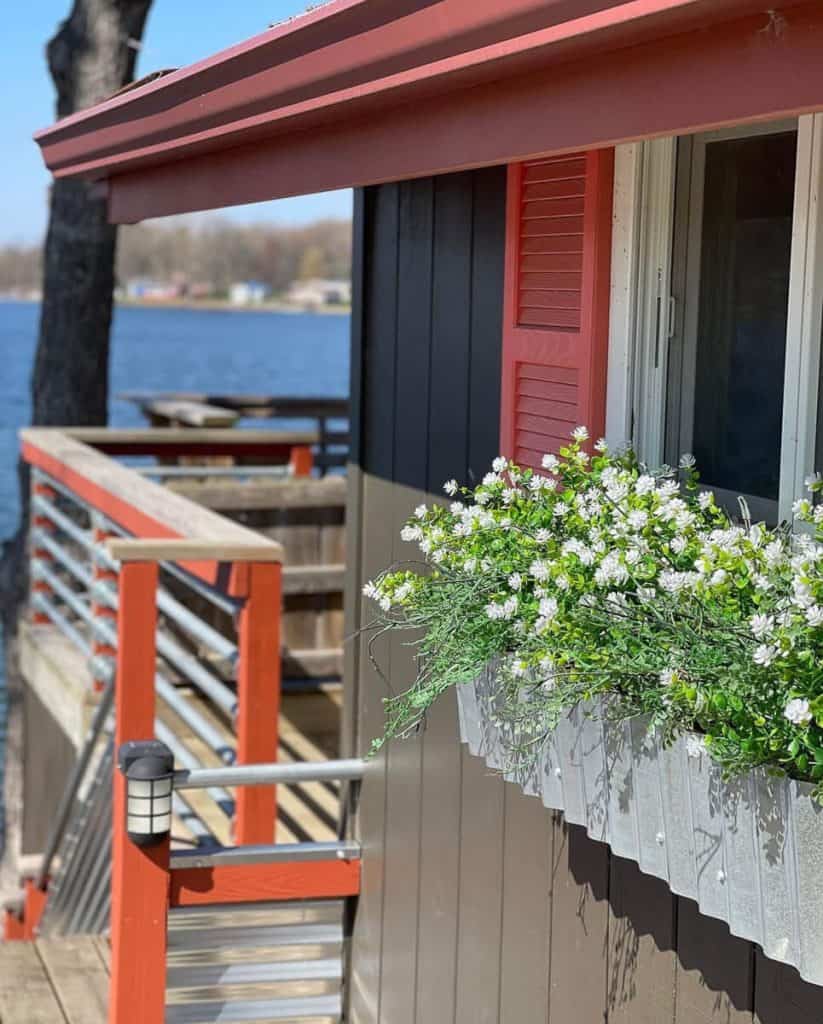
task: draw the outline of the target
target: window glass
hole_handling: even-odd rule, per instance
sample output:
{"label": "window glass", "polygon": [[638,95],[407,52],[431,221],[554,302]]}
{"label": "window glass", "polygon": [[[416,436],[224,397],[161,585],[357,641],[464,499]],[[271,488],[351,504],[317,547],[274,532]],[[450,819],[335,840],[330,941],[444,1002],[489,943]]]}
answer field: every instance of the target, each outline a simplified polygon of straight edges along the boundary
{"label": "window glass", "polygon": [[707,143],[706,147],[700,261],[700,281],[696,347],[693,431],[692,445],[704,484],[770,500],[778,499],[786,334],[797,135],[795,131]]}

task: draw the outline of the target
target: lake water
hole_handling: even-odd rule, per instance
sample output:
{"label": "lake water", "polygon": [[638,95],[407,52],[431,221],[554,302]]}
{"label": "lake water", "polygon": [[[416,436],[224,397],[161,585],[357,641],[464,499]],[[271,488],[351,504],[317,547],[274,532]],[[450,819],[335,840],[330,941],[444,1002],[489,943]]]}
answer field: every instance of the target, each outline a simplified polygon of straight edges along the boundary
{"label": "lake water", "polygon": [[[117,399],[118,392],[129,389],[183,390],[232,393],[309,394],[344,396],[348,393],[349,321],[347,316],[138,308],[128,307],[116,310],[112,332],[110,422],[114,426],[140,426],[143,421],[136,407]],[[18,511],[16,467],[19,427],[29,422],[29,380],[37,335],[39,305],[26,303],[0,302],[0,540],[14,532]]]}
{"label": "lake water", "polygon": [[[130,389],[183,390],[206,392],[344,396],[348,393],[349,321],[347,316],[137,308],[129,307],[116,310],[112,336],[109,422],[114,426],[138,426],[144,423],[136,407],[115,397],[120,391]],[[10,536],[16,527],[19,508],[17,482],[18,429],[30,420],[29,380],[37,336],[39,305],[0,301],[0,540]],[[5,703],[3,699],[2,639],[0,635],[0,788],[2,780]],[[2,846],[2,811],[0,807],[0,850]],[[253,421],[255,426],[266,426],[265,421]]]}

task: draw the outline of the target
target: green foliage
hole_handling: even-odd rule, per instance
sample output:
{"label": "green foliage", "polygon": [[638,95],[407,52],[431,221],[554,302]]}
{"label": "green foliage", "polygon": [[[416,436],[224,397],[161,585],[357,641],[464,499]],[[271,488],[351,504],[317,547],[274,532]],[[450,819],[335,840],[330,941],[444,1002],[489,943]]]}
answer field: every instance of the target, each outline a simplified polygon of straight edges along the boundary
{"label": "green foliage", "polygon": [[364,588],[380,609],[373,628],[402,631],[417,648],[417,676],[403,694],[386,700],[386,731],[374,746],[417,729],[429,706],[449,687],[473,680],[490,660],[499,662],[497,712],[509,738],[512,764],[534,759],[545,736],[574,705],[595,695],[606,695],[609,714],[622,718],[646,712],[667,739],[695,731],[729,776],[759,764],[823,786],[823,511],[806,500],[796,502],[797,533],[750,523],[743,501],[740,520],[733,521],[700,484],[692,457],[684,456],[679,470],[647,471],[629,449],[612,454],[599,442],[592,457],[582,448],[588,434],[580,427],[558,457],[545,456],[541,474],[500,459],[475,490],[446,483],[451,505],[420,506],[401,532],[404,540],[418,544],[426,561],[392,568]]}

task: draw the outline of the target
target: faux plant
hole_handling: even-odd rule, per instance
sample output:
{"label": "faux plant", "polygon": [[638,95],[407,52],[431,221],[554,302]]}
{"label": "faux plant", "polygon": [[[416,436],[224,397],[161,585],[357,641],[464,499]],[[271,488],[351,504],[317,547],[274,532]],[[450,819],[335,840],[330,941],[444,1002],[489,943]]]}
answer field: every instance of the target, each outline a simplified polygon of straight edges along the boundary
{"label": "faux plant", "polygon": [[683,456],[679,469],[646,470],[629,449],[612,453],[599,441],[590,456],[583,447],[589,436],[581,426],[558,455],[545,456],[540,474],[499,458],[476,489],[444,485],[451,504],[420,505],[402,532],[403,539],[418,546],[424,558],[392,567],[363,589],[379,608],[374,628],[403,632],[417,648],[417,676],[403,695],[387,699],[385,739],[408,734],[419,726],[429,706],[450,686],[470,682],[493,659],[500,663],[497,712],[511,739],[512,764],[536,758],[546,735],[573,706],[598,694],[608,695],[609,714],[624,718],[645,712],[666,739],[694,732],[729,776],[761,764],[814,784],[823,796],[823,508],[805,499],[795,503],[796,531],[751,523],[743,501],[739,520],[733,520],[701,486],[693,457]]}

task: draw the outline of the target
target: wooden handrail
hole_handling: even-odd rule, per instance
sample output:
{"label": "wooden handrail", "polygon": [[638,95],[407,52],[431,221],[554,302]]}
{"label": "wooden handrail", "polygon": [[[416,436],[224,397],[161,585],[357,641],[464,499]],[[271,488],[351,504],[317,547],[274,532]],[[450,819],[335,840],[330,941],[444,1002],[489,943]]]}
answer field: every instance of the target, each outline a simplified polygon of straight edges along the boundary
{"label": "wooden handrail", "polygon": [[211,511],[123,466],[66,431],[52,428],[28,428],[20,432],[23,458],[68,488],[89,505],[118,524],[134,537],[108,541],[113,553],[121,561],[148,560],[178,561],[195,574],[211,583],[216,583],[218,564],[229,562],[260,563],[282,562],[285,554],[280,544]]}
{"label": "wooden handrail", "polygon": [[70,427],[59,430],[65,436],[109,454],[125,454],[166,455],[182,451],[187,454],[201,453],[205,455],[238,454],[254,455],[287,454],[292,448],[316,445],[320,436],[317,430],[298,431],[259,429],[168,427],[121,428],[99,427]]}

